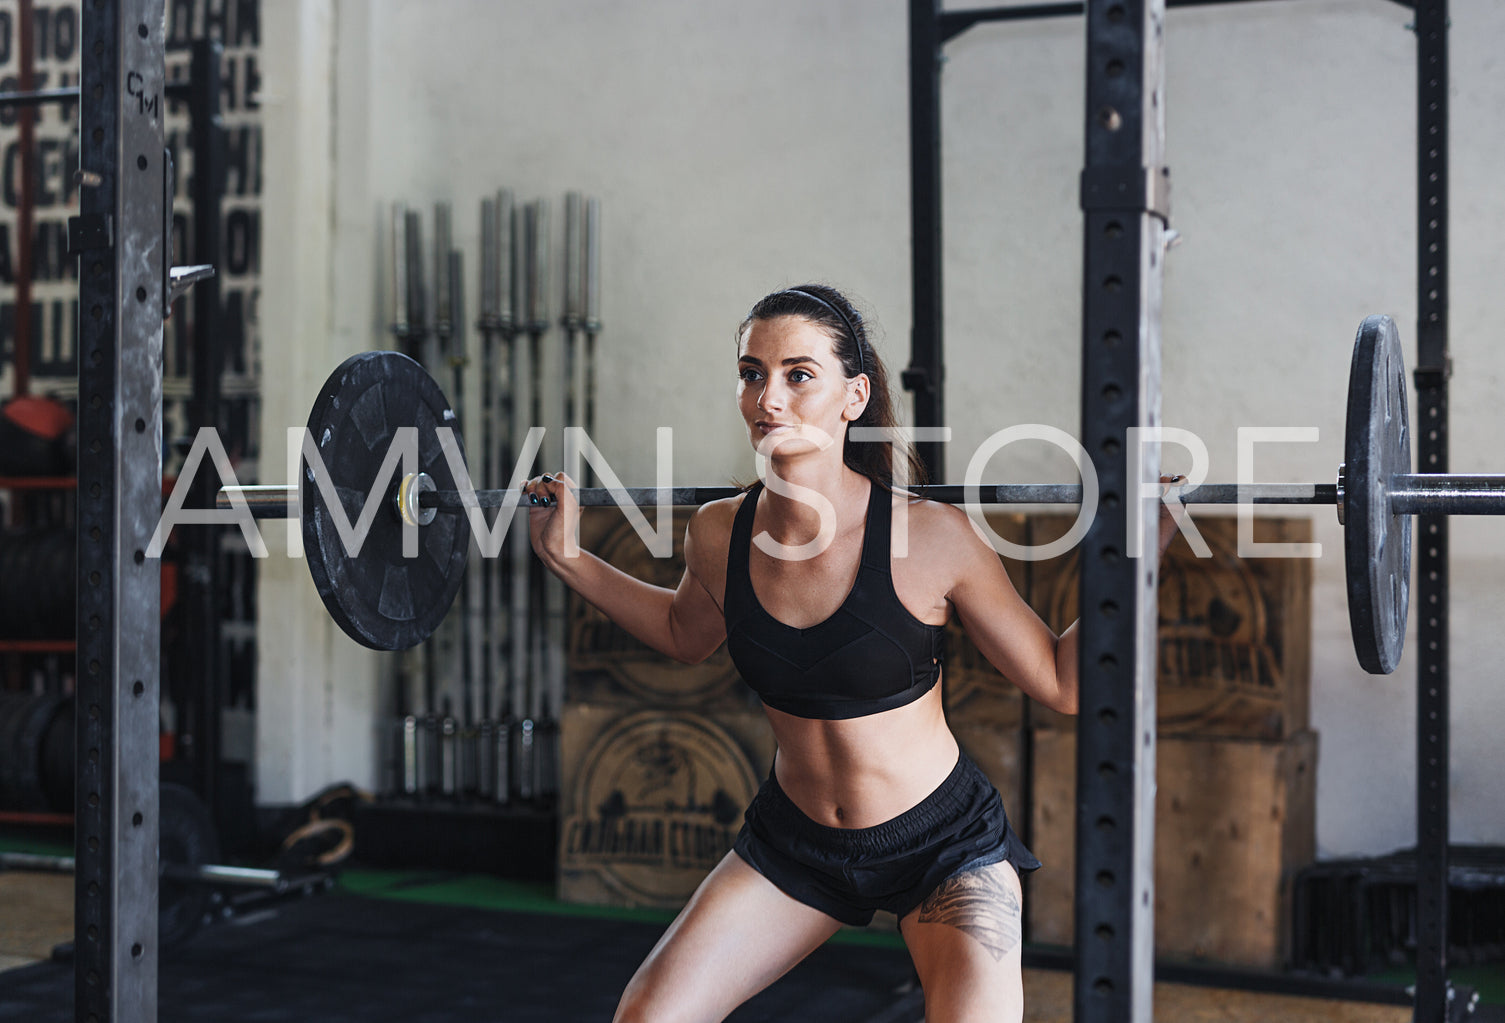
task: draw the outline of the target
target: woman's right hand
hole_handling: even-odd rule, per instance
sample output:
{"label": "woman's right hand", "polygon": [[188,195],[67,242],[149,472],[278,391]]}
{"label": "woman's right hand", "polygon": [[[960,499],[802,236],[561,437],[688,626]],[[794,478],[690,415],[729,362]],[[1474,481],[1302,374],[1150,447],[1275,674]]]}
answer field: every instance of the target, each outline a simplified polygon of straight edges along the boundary
{"label": "woman's right hand", "polygon": [[541,475],[529,480],[523,487],[523,505],[528,508],[529,533],[532,546],[537,555],[552,568],[561,564],[575,544],[580,511],[575,494],[576,484],[563,472]]}

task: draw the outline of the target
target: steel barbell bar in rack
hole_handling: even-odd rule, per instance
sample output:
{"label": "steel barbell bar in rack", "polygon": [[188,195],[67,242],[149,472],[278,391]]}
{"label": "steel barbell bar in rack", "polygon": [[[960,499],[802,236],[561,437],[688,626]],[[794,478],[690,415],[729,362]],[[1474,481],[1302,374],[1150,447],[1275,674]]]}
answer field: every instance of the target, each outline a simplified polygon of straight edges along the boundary
{"label": "steel barbell bar in rack", "polygon": [[[1388,493],[1392,510],[1398,514],[1462,514],[1505,515],[1505,475],[1401,474],[1392,479]],[[1186,505],[1257,505],[1342,506],[1342,484],[1247,484],[1205,483],[1173,490],[1174,498]],[[433,483],[425,473],[408,474],[393,489],[391,501],[398,514],[424,526],[427,512],[459,512],[473,506],[491,510],[512,505],[526,508],[550,502],[524,500],[520,492],[506,489],[447,490],[421,489]],[[1082,485],[1063,483],[980,484],[971,490],[964,484],[915,485],[906,489],[922,499],[948,504],[1009,505],[1081,505]],[[634,506],[655,507],[661,502],[674,507],[692,507],[740,495],[744,488],[732,486],[689,486],[681,487],[576,488],[573,492],[580,507]],[[295,518],[298,514],[298,490],[287,485],[250,485],[220,488],[217,503],[219,510],[231,509],[235,498],[243,499],[255,518]]]}
{"label": "steel barbell bar in rack", "polygon": [[[469,539],[464,516],[437,513],[523,504],[517,491],[460,489],[436,433],[456,419],[438,385],[412,360],[393,352],[370,352],[347,359],[325,382],[307,424],[341,504],[346,522],[353,521],[378,477],[398,428],[417,427],[419,469],[403,475],[391,489],[387,515],[377,514],[358,555],[345,552],[336,523],[306,461],[299,486],[223,487],[216,502],[220,508],[246,507],[257,518],[299,517],[311,575],[331,617],[355,640],[376,649],[402,650],[424,640],[444,617],[463,577]],[[1398,332],[1389,316],[1370,316],[1359,327],[1350,364],[1343,461],[1333,484],[1203,484],[1183,489],[1177,497],[1187,505],[1334,505],[1345,528],[1345,563],[1351,628],[1360,665],[1374,674],[1394,671],[1402,652],[1408,607],[1412,514],[1505,514],[1505,475],[1415,474],[1411,472],[1405,373]],[[1010,504],[1081,504],[1080,484],[943,485],[912,487],[920,497],[948,503]],[[597,487],[575,491],[584,506],[622,505],[697,505],[738,494],[734,487],[629,488],[616,491]],[[423,538],[417,558],[402,557],[402,530],[421,526]]]}

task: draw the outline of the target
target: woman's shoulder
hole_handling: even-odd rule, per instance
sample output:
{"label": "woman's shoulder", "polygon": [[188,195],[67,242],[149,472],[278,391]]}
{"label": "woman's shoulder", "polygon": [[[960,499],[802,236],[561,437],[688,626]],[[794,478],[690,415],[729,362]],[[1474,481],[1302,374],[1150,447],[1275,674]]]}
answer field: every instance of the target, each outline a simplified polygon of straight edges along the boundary
{"label": "woman's shoulder", "polygon": [[971,553],[982,540],[965,511],[960,507],[923,498],[910,491],[894,488],[892,492],[895,510],[904,509],[911,546],[934,552],[938,556],[959,553]]}
{"label": "woman's shoulder", "polygon": [[750,496],[750,492],[746,491],[730,497],[707,502],[697,507],[691,515],[687,528],[687,539],[698,547],[718,550],[724,555],[729,542],[737,512],[743,502]]}

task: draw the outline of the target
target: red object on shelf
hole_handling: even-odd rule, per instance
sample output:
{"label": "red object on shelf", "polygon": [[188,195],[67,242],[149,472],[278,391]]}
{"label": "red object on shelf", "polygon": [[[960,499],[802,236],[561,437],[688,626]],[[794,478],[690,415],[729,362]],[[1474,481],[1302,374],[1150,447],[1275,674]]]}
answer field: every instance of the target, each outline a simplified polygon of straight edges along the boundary
{"label": "red object on shelf", "polygon": [[71,826],[75,823],[73,815],[69,814],[38,812],[0,811],[0,824],[9,824],[51,826]]}
{"label": "red object on shelf", "polygon": [[0,653],[10,652],[19,653],[70,653],[76,651],[76,642],[70,639],[64,640],[29,640],[15,639],[13,640],[0,640]]}
{"label": "red object on shelf", "polygon": [[74,426],[74,415],[64,403],[52,398],[19,393],[4,404],[3,415],[32,436],[55,441]]}
{"label": "red object on shelf", "polygon": [[0,477],[0,489],[27,490],[75,489],[77,484],[76,478],[69,476],[35,476],[31,477]]}

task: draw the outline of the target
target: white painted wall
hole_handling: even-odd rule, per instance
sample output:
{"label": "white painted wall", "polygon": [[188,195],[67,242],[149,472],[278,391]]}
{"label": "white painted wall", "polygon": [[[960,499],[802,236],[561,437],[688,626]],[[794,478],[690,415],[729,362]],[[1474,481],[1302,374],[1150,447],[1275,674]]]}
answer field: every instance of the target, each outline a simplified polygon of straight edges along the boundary
{"label": "white painted wall", "polygon": [[[344,354],[384,343],[382,205],[453,200],[474,318],[480,198],[503,186],[554,199],[556,233],[566,188],[601,195],[605,211],[599,443],[624,478],[651,479],[654,428],[676,428],[675,480],[720,481],[752,471],[732,400],[732,329],[753,300],[777,286],[824,278],[855,293],[884,329],[880,347],[896,371],[907,362],[909,317],[906,6],[901,0],[801,0],[518,3],[513,0],[264,0],[267,210],[265,451],[281,451],[283,427],[301,423],[315,385]],[[1315,0],[1171,12],[1167,27],[1169,159],[1180,244],[1169,257],[1165,294],[1165,423],[1197,432],[1209,446],[1213,479],[1233,479],[1240,426],[1316,426],[1320,443],[1262,448],[1256,475],[1265,481],[1331,481],[1341,458],[1343,400],[1353,330],[1367,312],[1393,314],[1414,353],[1414,43],[1405,9],[1375,0]],[[1078,19],[979,27],[949,45],[945,79],[948,413],[956,432],[952,476],[986,435],[1013,423],[1042,422],[1076,433],[1079,362],[1082,27]],[[1498,188],[1505,81],[1497,67],[1505,8],[1489,0],[1454,0],[1452,146],[1453,469],[1496,471],[1494,397],[1505,363],[1487,329],[1501,320],[1505,191]],[[1321,733],[1317,834],[1322,855],[1382,852],[1414,841],[1414,660],[1387,679],[1357,669],[1348,637],[1340,528],[1326,510],[1313,516],[1324,553],[1314,572],[1313,724]],[[339,776],[371,782],[378,665],[323,621],[302,564],[263,567],[260,799],[292,800]],[[1453,838],[1505,842],[1505,750],[1495,736],[1505,718],[1499,585],[1505,538],[1497,521],[1456,519],[1453,528]],[[1019,447],[995,457],[989,475],[1063,478],[1064,456]]]}

